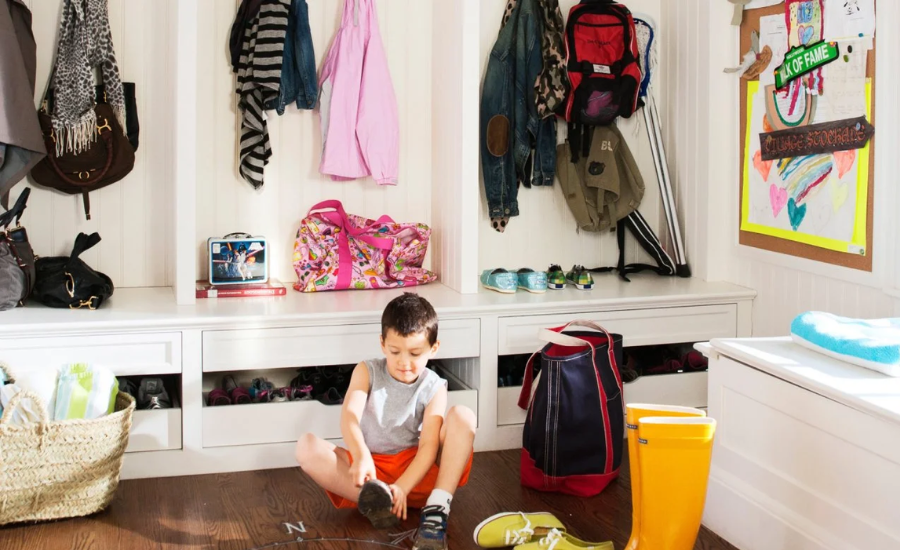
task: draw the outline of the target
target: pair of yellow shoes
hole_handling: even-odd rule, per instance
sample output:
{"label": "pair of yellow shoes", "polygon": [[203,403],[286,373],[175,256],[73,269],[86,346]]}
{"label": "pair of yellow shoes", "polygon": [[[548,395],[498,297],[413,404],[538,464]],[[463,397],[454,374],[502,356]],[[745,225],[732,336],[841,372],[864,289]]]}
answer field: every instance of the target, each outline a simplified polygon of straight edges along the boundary
{"label": "pair of yellow shoes", "polygon": [[498,548],[514,546],[516,550],[614,550],[612,542],[586,542],[578,539],[567,533],[562,523],[553,515],[545,512],[535,513],[518,512],[497,514],[485,520],[476,527],[474,534],[475,542],[483,548]]}
{"label": "pair of yellow shoes", "polygon": [[[696,408],[639,404],[626,405],[633,514],[632,534],[624,550],[692,550],[699,532],[705,502],[716,421],[706,416],[705,411]],[[594,543],[582,541],[568,534],[560,521],[549,513],[520,513],[499,514],[485,520],[475,530],[475,541],[480,547],[491,548],[514,546],[516,550],[614,550],[611,542]]]}

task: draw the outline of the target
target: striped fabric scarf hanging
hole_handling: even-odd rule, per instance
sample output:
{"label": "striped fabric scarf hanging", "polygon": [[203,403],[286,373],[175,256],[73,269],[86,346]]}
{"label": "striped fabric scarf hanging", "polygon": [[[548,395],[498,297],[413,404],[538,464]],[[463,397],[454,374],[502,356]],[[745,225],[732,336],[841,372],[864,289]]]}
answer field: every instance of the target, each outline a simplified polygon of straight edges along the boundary
{"label": "striped fabric scarf hanging", "polygon": [[291,0],[262,0],[257,17],[246,28],[241,48],[237,79],[238,106],[241,114],[239,169],[242,177],[256,189],[264,185],[263,171],[271,155],[271,151],[264,106],[278,97],[280,89],[282,58],[290,8]]}

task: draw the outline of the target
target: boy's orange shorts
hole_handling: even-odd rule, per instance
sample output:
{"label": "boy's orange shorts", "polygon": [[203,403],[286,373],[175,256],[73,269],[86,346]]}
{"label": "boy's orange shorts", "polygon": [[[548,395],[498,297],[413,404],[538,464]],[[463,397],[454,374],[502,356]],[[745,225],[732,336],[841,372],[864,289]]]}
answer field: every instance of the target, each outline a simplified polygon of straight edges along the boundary
{"label": "boy's orange shorts", "polygon": [[[413,447],[392,455],[385,455],[373,454],[372,456],[378,479],[390,485],[394,483],[405,471],[416,456],[418,448]],[[421,508],[425,506],[428,497],[434,488],[438,476],[439,468],[436,464],[433,464],[422,480],[407,496],[407,508]],[[331,492],[325,491],[329,498],[336,508],[356,508],[357,504]],[[471,468],[473,455],[470,456],[459,483],[460,487],[467,484]],[[352,456],[348,451],[347,455],[352,465],[353,461]]]}

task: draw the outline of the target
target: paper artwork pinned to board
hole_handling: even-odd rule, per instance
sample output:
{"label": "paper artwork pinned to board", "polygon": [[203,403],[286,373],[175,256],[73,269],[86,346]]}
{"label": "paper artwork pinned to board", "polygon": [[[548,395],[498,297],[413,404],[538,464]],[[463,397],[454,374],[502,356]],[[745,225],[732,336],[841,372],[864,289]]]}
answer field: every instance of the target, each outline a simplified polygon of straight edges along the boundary
{"label": "paper artwork pinned to board", "polygon": [[833,205],[833,211],[837,212],[841,209],[848,199],[850,186],[846,184],[840,184],[835,182],[830,186]]}
{"label": "paper artwork pinned to board", "polygon": [[782,64],[785,55],[787,51],[787,28],[784,16],[780,15],[772,15],[760,17],[759,46],[761,49],[770,48],[772,52],[772,58],[767,68],[762,71],[759,77],[761,85],[774,85],[774,68]]}
{"label": "paper artwork pinned to board", "polygon": [[774,217],[777,218],[782,209],[785,207],[788,201],[788,196],[786,190],[771,183],[770,188],[770,199]]}
{"label": "paper artwork pinned to board", "polygon": [[[747,125],[745,137],[741,230],[775,237],[840,252],[859,255],[866,247],[866,231],[870,145],[845,152],[814,154],[798,154],[776,160],[766,160],[760,138],[764,125],[767,99],[775,90],[752,81],[747,84]],[[871,111],[871,82],[866,85],[867,111]],[[800,97],[811,97],[801,93]]]}
{"label": "paper artwork pinned to board", "polygon": [[765,98],[765,116],[769,129],[765,131],[772,131],[785,130],[805,126],[811,124],[815,117],[820,96],[813,96],[803,93],[802,84],[795,80],[783,89],[777,90],[774,85],[766,86],[764,90]]}
{"label": "paper artwork pinned to board", "polygon": [[838,172],[838,178],[841,179],[850,171],[856,159],[857,154],[857,150],[848,150],[846,151],[836,151],[834,154],[835,162]]}
{"label": "paper artwork pinned to board", "polygon": [[[788,48],[794,48],[801,46],[809,46],[815,44],[823,39],[823,0],[785,0],[785,19],[788,36]],[[822,70],[818,68],[804,76],[803,80],[807,93],[814,95],[822,94],[824,89]]]}
{"label": "paper artwork pinned to board", "polygon": [[868,37],[875,37],[875,0],[825,0],[824,34],[823,38],[827,40],[841,40]]}
{"label": "paper artwork pinned to board", "polygon": [[761,157],[761,151],[757,151],[754,155],[753,159],[754,167],[762,177],[764,182],[768,182],[769,175],[774,161],[771,160],[767,161],[763,161]]}

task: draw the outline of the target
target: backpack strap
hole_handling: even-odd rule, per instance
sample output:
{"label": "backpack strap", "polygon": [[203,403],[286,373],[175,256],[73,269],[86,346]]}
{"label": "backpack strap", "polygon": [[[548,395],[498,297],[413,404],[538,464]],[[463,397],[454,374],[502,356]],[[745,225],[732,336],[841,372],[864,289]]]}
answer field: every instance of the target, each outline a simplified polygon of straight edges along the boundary
{"label": "backpack strap", "polygon": [[26,187],[19,196],[13,208],[0,215],[0,227],[8,227],[13,221],[14,218],[17,225],[18,224],[25,209],[27,201],[31,192],[31,187]]}

